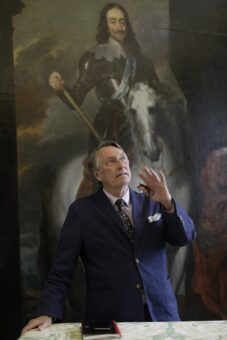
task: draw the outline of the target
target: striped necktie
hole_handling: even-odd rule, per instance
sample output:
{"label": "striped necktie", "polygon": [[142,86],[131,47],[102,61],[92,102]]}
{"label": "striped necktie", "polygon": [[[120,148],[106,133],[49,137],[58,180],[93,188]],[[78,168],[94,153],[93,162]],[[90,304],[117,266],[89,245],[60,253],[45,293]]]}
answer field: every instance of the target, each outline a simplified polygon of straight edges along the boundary
{"label": "striped necktie", "polygon": [[117,199],[117,201],[115,203],[117,207],[117,211],[119,215],[126,230],[128,236],[132,243],[133,241],[134,243],[134,229],[129,217],[123,209],[123,206],[126,204],[124,200],[122,199]]}

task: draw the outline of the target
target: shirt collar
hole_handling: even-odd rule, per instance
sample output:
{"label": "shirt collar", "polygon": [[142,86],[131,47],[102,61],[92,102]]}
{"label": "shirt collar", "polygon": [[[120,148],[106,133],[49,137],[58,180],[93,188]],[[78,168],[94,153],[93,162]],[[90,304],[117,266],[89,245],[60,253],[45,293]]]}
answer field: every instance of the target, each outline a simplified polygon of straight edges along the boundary
{"label": "shirt collar", "polygon": [[[113,205],[115,205],[116,202],[119,197],[116,197],[114,196],[103,188],[103,191],[107,197],[108,197],[112,204]],[[130,203],[130,192],[128,187],[128,190],[126,192],[123,197],[121,197],[125,202],[128,207]]]}
{"label": "shirt collar", "polygon": [[124,50],[121,44],[116,40],[110,36],[108,40],[108,44],[113,47],[115,53],[115,57],[120,58],[121,56],[126,57],[125,54]]}

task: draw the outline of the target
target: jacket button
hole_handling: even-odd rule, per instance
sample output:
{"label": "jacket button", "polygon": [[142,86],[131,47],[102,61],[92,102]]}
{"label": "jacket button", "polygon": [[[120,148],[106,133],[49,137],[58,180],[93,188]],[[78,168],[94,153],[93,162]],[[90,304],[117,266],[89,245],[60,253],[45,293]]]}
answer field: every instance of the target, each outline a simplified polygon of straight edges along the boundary
{"label": "jacket button", "polygon": [[138,258],[135,259],[135,260],[138,265],[140,262]]}
{"label": "jacket button", "polygon": [[139,289],[141,289],[141,284],[139,282],[137,285],[136,283],[136,288]]}

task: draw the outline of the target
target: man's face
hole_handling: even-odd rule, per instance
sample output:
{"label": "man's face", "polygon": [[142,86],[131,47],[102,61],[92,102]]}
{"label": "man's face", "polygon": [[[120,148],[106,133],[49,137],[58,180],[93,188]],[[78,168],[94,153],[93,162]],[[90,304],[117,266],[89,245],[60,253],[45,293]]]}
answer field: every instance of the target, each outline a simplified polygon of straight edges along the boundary
{"label": "man's face", "polygon": [[123,12],[119,9],[115,7],[108,11],[106,16],[108,29],[110,36],[114,39],[121,43],[123,43],[126,36],[126,32],[127,28],[126,25],[125,16]]}
{"label": "man's face", "polygon": [[104,188],[110,193],[115,192],[118,190],[122,190],[131,180],[131,173],[127,156],[124,151],[115,147],[111,146],[107,146],[98,150],[96,160],[96,166],[97,168],[94,173],[95,176],[98,181],[102,182]]}

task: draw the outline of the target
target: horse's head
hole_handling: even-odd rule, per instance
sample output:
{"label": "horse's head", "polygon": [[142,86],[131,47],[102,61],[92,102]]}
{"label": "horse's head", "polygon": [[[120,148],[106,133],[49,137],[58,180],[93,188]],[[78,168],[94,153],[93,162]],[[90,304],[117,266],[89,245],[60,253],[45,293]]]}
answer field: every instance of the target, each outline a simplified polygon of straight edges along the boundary
{"label": "horse's head", "polygon": [[161,146],[158,140],[157,135],[155,131],[156,127],[157,105],[158,98],[154,90],[147,85],[143,83],[136,83],[133,89],[130,91],[128,99],[128,117],[131,124],[133,133],[136,139],[136,143],[138,147],[140,153],[142,153],[147,157],[153,162],[158,161],[160,156],[161,150]]}

